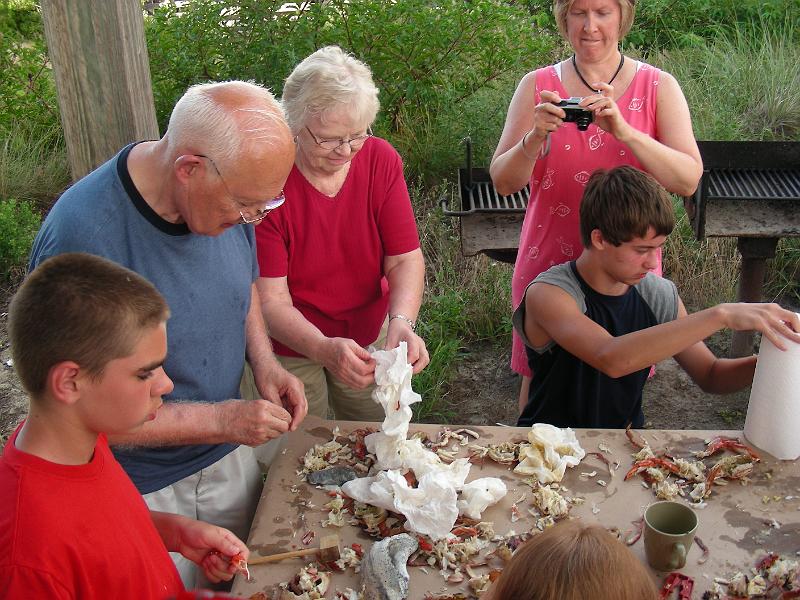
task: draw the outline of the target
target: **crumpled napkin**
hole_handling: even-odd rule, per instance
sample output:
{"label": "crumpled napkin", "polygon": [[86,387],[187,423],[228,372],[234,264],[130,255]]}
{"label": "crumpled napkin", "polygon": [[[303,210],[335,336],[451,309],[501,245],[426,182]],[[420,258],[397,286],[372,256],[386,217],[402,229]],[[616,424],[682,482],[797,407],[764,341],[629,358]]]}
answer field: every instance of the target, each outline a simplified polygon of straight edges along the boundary
{"label": "crumpled napkin", "polygon": [[412,416],[411,404],[421,401],[421,396],[412,390],[411,383],[413,368],[407,361],[407,344],[403,340],[395,350],[377,350],[370,353],[376,362],[375,377],[377,386],[373,394],[373,399],[383,406],[386,415],[382,427],[382,432],[388,436],[406,439],[408,431],[408,426]]}
{"label": "crumpled napkin", "polygon": [[380,471],[377,476],[360,478],[345,483],[342,488],[345,494],[359,501],[403,514],[407,518],[406,529],[429,536],[435,540],[447,537],[453,527],[458,516],[457,501],[457,493],[454,487],[445,481],[440,481],[435,473],[430,473],[419,479],[417,488],[411,488],[403,475],[397,470]]}
{"label": "crumpled napkin", "polygon": [[540,483],[560,482],[563,478],[566,468],[576,466],[586,454],[580,445],[574,432],[571,428],[559,428],[549,424],[537,423],[532,426],[528,434],[529,446],[522,446],[520,450],[520,463],[514,468],[514,473],[536,476]]}
{"label": "crumpled napkin", "polygon": [[472,481],[464,485],[461,491],[460,498],[457,503],[459,513],[463,514],[472,519],[480,519],[483,511],[491,505],[496,503],[506,495],[507,491],[505,483],[498,478],[488,477]]}
{"label": "crumpled napkin", "polygon": [[[462,503],[472,518],[479,518],[482,511],[505,495],[505,485],[499,480],[492,484],[487,477],[482,483],[464,484],[472,466],[466,458],[457,459],[449,464],[444,463],[437,454],[424,447],[419,438],[407,439],[408,429],[412,414],[410,405],[421,400],[420,396],[411,389],[412,366],[407,363],[407,345],[402,341],[396,349],[387,351],[372,351],[376,364],[375,377],[377,385],[372,398],[382,405],[386,414],[381,431],[366,436],[364,441],[368,451],[376,456],[375,468],[381,471],[374,476],[352,480],[342,486],[343,491],[355,500],[403,514],[407,517],[406,528],[417,533],[428,535],[435,540],[447,537],[454,525],[459,513],[458,492],[471,485]],[[412,470],[419,484],[412,489],[403,475],[406,470]]]}

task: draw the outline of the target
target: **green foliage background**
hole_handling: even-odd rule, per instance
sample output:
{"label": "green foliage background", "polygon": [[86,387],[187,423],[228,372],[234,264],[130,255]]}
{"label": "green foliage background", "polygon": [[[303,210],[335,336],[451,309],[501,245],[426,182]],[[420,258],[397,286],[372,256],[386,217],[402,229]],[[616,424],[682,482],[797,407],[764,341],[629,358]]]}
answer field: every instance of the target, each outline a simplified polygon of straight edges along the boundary
{"label": "green foliage background", "polygon": [[158,117],[163,128],[174,102],[190,84],[207,80],[248,79],[267,85],[279,96],[285,79],[299,61],[319,47],[337,43],[370,66],[379,89],[382,108],[374,130],[389,138],[404,157],[410,173],[418,173],[430,182],[451,170],[459,155],[458,140],[471,133],[483,155],[490,153],[505,114],[504,102],[499,102],[491,115],[484,114],[486,93],[500,88],[509,97],[511,78],[552,59],[558,40],[551,29],[538,27],[525,7],[494,0],[443,0],[436,2],[409,0],[393,3],[382,0],[333,0],[323,3],[301,3],[300,10],[276,13],[282,2],[253,0],[195,0],[179,9],[167,4],[145,21]]}

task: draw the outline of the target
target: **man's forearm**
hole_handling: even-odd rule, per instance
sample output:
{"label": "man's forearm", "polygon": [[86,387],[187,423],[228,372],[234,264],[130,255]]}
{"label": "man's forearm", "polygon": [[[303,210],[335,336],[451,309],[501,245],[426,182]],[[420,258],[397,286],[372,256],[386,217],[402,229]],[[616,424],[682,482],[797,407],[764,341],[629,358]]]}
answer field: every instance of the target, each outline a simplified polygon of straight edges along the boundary
{"label": "man's forearm", "polygon": [[146,423],[134,432],[123,434],[112,434],[108,436],[110,445],[155,446],[227,443],[231,440],[226,439],[220,426],[220,411],[224,410],[224,403],[207,403],[171,401],[165,403],[159,411],[155,420]]}
{"label": "man's forearm", "polygon": [[254,372],[258,372],[261,367],[276,360],[272,348],[269,338],[268,327],[261,313],[261,306],[260,297],[254,283],[251,292],[251,302],[246,321],[246,356]]}

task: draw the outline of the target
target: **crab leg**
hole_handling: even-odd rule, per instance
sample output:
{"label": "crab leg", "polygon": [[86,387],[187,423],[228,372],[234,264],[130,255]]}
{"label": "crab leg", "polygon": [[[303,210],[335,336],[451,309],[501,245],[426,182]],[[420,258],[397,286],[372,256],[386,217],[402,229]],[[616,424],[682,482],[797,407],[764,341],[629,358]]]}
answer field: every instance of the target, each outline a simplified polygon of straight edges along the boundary
{"label": "crab leg", "polygon": [[641,449],[649,445],[647,441],[643,437],[643,436],[636,431],[632,429],[630,425],[625,430],[626,435],[631,443],[636,447]]}
{"label": "crab leg", "polygon": [[731,438],[722,436],[718,436],[710,441],[705,450],[696,453],[697,458],[702,458],[710,456],[721,450],[730,450],[736,453],[749,455],[755,461],[759,461],[760,457],[753,449],[743,443],[737,438]]}
{"label": "crab leg", "polygon": [[702,557],[696,562],[699,564],[704,564],[709,557],[710,553],[709,549],[699,536],[695,536],[694,541],[703,552]]}
{"label": "crab leg", "polygon": [[677,572],[671,572],[666,578],[662,588],[659,594],[659,600],[666,600],[671,594],[674,589],[679,589],[679,600],[691,600],[691,598],[694,582],[692,578]]}
{"label": "crab leg", "polygon": [[675,474],[680,475],[680,468],[674,463],[666,458],[654,457],[635,462],[629,471],[625,475],[624,480],[628,480],[640,471],[651,467],[662,468],[666,469]]}

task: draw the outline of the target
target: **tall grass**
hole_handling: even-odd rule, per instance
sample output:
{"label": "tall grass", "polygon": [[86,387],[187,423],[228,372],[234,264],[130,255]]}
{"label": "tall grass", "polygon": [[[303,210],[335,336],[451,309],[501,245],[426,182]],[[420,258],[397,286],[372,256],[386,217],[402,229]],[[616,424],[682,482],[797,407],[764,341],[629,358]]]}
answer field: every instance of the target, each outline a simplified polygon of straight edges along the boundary
{"label": "tall grass", "polygon": [[[696,139],[705,140],[800,140],[800,48],[794,40],[795,31],[788,26],[770,29],[751,22],[723,30],[715,40],[702,45],[656,53],[648,59],[673,74],[681,84],[692,112]],[[682,206],[676,202],[678,224],[665,249],[665,274],[675,281],[686,303],[695,309],[734,299],[740,266],[740,257],[736,248],[736,240],[731,238],[711,238],[701,241],[695,239]],[[800,240],[785,239],[780,242],[774,261],[770,261],[763,296],[769,300],[786,299],[796,304],[800,301]]]}
{"label": "tall grass", "polygon": [[675,199],[676,227],[665,243],[663,255],[664,259],[664,276],[675,282],[682,299],[690,311],[703,309],[716,304],[733,300],[735,296],[741,258],[737,250],[735,238],[707,238],[703,240],[697,240],[692,229],[687,215],[680,200]]}
{"label": "tall grass", "polygon": [[10,128],[0,141],[0,199],[13,198],[33,203],[40,211],[46,211],[54,199],[70,182],[69,167],[60,127],[53,127],[44,130],[39,127],[35,128],[23,122],[19,122]]}
{"label": "tall grass", "polygon": [[426,260],[426,291],[419,318],[420,332],[426,342],[431,358],[431,364],[414,378],[414,388],[423,396],[423,401],[415,406],[415,418],[422,421],[449,420],[450,414],[445,397],[462,349],[479,342],[490,341],[499,344],[510,344],[510,296],[511,266],[490,260],[484,256],[464,257],[461,252],[458,221],[443,215],[439,203],[443,198],[451,203],[457,191],[453,183],[447,181],[426,190],[418,186],[412,190],[422,249]]}
{"label": "tall grass", "polygon": [[739,24],[729,30],[724,31],[712,42],[700,46],[657,53],[649,57],[651,61],[672,73],[681,84],[692,112],[697,140],[800,140],[800,46],[793,37],[795,31],[788,26],[775,29],[760,28],[755,25]]}

